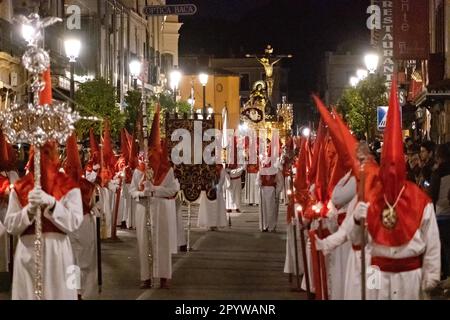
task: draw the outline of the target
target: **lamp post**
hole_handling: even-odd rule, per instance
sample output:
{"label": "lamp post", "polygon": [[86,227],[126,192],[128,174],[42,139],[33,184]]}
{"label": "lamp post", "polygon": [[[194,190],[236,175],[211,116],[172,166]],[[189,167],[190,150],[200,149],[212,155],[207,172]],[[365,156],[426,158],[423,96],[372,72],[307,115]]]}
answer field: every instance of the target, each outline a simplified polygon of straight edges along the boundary
{"label": "lamp post", "polygon": [[182,75],[180,71],[178,69],[174,69],[170,74],[170,84],[172,91],[173,89],[173,95],[174,101],[176,104],[177,100],[178,90]]}
{"label": "lamp post", "polygon": [[131,76],[133,80],[133,84],[134,90],[137,90],[137,81],[140,74],[141,74],[142,64],[139,60],[134,60],[130,62],[129,67]]}
{"label": "lamp post", "polygon": [[66,55],[69,59],[70,67],[70,96],[72,109],[74,107],[74,103],[75,83],[74,79],[75,67],[76,60],[79,56],[79,55],[81,48],[81,42],[77,39],[66,39],[64,45],[65,43],[65,51]]}
{"label": "lamp post", "polygon": [[201,73],[199,76],[200,83],[202,84],[203,90],[203,114],[205,114],[207,113],[206,106],[206,86],[208,82],[208,74],[204,73]]}

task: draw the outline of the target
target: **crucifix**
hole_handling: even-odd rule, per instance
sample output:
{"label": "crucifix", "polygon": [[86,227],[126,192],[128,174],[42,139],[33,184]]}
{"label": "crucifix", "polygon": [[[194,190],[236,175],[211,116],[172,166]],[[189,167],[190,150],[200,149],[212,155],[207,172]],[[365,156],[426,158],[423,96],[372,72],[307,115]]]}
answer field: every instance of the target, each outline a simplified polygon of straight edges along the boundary
{"label": "crucifix", "polygon": [[264,67],[265,73],[265,81],[267,85],[267,95],[270,102],[272,101],[272,96],[274,84],[273,73],[274,64],[275,66],[281,59],[286,58],[290,58],[294,57],[290,54],[286,55],[273,55],[273,48],[269,44],[265,50],[264,55],[250,54],[245,55],[248,58],[256,58],[259,63]]}

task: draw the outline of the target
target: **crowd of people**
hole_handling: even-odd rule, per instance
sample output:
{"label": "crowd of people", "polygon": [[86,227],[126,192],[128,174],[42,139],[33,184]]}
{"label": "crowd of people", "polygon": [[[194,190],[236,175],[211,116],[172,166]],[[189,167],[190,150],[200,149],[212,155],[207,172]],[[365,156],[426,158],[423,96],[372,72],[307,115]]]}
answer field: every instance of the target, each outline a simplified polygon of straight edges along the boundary
{"label": "crowd of people", "polygon": [[[448,277],[448,214],[450,181],[448,173],[449,145],[442,145],[436,148],[431,142],[423,142],[419,148],[409,138],[403,143],[400,112],[395,84],[391,92],[387,123],[382,146],[372,154],[368,145],[355,139],[336,111],[330,112],[319,99],[315,98],[322,119],[315,140],[302,139],[295,161],[295,177],[292,196],[288,208],[288,228],[296,229],[297,233],[288,230],[285,273],[303,275],[302,287],[318,299],[420,299],[426,297]],[[295,264],[295,241],[299,249]],[[302,236],[307,244],[302,245]]]}

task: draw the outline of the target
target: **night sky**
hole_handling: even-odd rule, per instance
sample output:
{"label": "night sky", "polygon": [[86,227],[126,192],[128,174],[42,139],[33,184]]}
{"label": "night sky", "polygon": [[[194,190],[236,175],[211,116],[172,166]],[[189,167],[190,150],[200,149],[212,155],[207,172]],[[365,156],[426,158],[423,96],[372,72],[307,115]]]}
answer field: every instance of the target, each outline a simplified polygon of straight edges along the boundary
{"label": "night sky", "polygon": [[219,57],[243,57],[247,53],[262,53],[266,45],[270,43],[274,48],[274,54],[293,54],[294,58],[284,62],[290,69],[290,96],[297,98],[309,94],[317,89],[318,75],[320,63],[325,51],[332,51],[342,48],[347,51],[365,52],[369,45],[369,32],[366,28],[366,10],[371,0],[185,0],[168,0],[167,3],[195,3],[198,8],[197,15],[191,16],[179,17],[184,24],[180,32],[180,55],[203,54],[210,54]]}

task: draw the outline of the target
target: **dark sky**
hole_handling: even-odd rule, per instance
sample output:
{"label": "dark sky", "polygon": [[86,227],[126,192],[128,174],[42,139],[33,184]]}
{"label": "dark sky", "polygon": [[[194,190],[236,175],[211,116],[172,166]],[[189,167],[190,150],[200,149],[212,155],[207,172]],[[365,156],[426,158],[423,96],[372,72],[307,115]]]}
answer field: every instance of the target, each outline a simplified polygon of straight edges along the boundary
{"label": "dark sky", "polygon": [[367,5],[370,5],[370,0],[185,0],[168,0],[167,3],[195,3],[199,9],[195,16],[179,17],[184,24],[180,32],[180,55],[195,54],[209,54],[222,57],[234,56],[242,57],[247,53],[262,53],[266,45],[270,43],[274,48],[274,54],[293,54],[294,58],[285,63],[290,69],[290,95],[308,94],[317,89],[317,82],[320,63],[325,51],[333,51],[337,49],[364,51],[369,46],[369,32],[365,26]]}

